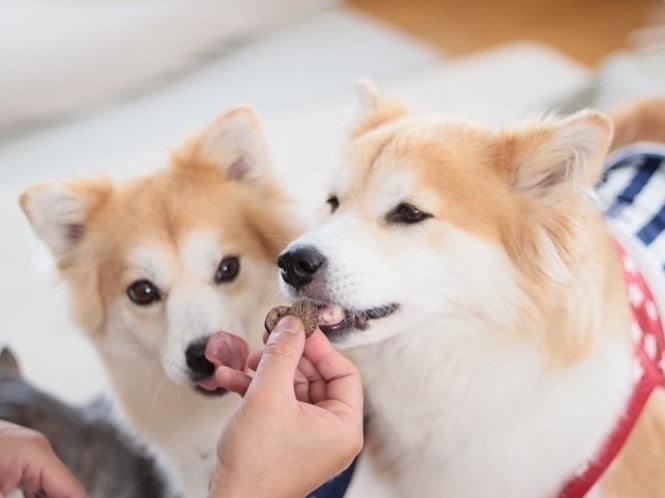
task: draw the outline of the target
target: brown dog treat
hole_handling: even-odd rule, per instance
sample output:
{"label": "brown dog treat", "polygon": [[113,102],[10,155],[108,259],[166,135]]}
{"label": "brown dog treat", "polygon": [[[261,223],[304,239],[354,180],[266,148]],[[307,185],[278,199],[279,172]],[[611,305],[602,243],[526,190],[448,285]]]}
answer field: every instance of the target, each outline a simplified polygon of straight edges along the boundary
{"label": "brown dog treat", "polygon": [[264,325],[267,332],[269,333],[273,330],[277,323],[280,319],[288,314],[290,307],[288,306],[278,306],[271,309],[268,313],[265,319]]}
{"label": "brown dog treat", "polygon": [[270,310],[267,315],[264,323],[266,331],[269,333],[273,330],[279,320],[286,315],[294,315],[302,320],[307,338],[310,336],[318,326],[319,322],[319,310],[315,304],[307,302],[299,302],[290,307],[286,306],[278,306]]}
{"label": "brown dog treat", "polygon": [[300,318],[303,323],[306,335],[307,338],[315,331],[319,324],[319,310],[317,306],[310,302],[302,301],[291,306],[290,313]]}

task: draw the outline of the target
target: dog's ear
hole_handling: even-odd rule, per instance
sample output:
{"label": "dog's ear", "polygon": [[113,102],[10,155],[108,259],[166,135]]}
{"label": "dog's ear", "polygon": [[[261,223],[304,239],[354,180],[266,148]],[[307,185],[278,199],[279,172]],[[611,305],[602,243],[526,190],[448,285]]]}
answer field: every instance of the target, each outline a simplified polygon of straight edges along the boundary
{"label": "dog's ear", "polygon": [[394,99],[386,97],[376,84],[375,82],[369,79],[362,79],[356,82],[356,90],[360,100],[362,116],[360,121],[352,133],[353,138],[357,137],[387,122],[407,114],[407,109],[404,104]]}
{"label": "dog's ear", "polygon": [[538,197],[547,193],[550,189],[565,184],[583,187],[591,187],[597,182],[602,172],[603,162],[612,138],[613,125],[609,118],[601,113],[585,110],[566,118],[549,119],[515,132],[508,132],[507,143],[511,158],[508,174],[514,189],[521,192],[531,193]]}
{"label": "dog's ear", "polygon": [[18,362],[15,357],[11,350],[7,347],[3,347],[0,353],[0,377],[6,376],[7,377],[20,377],[20,368]]}
{"label": "dog's ear", "polygon": [[360,100],[361,109],[363,113],[369,113],[377,111],[380,107],[385,98],[381,90],[373,80],[369,79],[359,79],[355,85],[357,94]]}
{"label": "dog's ear", "polygon": [[48,247],[56,258],[61,258],[65,256],[83,239],[89,218],[111,195],[113,188],[111,182],[105,179],[94,180],[61,182],[54,182],[33,186],[22,193],[19,200],[22,208],[37,235]]}
{"label": "dog's ear", "polygon": [[190,157],[190,161],[184,160],[178,162],[192,164],[191,160],[198,164],[211,165],[221,170],[229,180],[238,181],[255,181],[260,179],[271,170],[265,141],[256,112],[250,106],[242,106],[227,111],[205,128],[196,141],[195,157]]}

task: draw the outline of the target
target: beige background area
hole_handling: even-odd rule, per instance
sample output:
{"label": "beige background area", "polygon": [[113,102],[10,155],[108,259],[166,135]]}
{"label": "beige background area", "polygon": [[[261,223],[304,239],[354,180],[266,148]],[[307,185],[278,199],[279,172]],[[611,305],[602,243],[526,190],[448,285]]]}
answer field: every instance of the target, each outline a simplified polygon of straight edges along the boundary
{"label": "beige background area", "polygon": [[[537,40],[548,44],[580,62],[593,66],[614,51],[628,47],[635,41],[631,33],[639,29],[665,23],[665,3],[657,0],[417,0],[349,0],[347,4],[408,32],[434,45],[450,55],[465,55],[499,44],[523,40]],[[665,44],[665,35],[661,32],[661,41]]]}

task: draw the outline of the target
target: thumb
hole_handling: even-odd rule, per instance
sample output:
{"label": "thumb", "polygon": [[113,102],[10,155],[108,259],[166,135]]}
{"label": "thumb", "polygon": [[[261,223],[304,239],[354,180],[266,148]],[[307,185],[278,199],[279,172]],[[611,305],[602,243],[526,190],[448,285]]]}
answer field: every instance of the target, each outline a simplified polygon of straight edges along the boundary
{"label": "thumb", "polygon": [[300,319],[290,314],[281,319],[271,333],[269,337],[250,388],[258,390],[265,389],[287,391],[294,395],[293,388],[295,373],[304,349],[305,339],[304,325]]}

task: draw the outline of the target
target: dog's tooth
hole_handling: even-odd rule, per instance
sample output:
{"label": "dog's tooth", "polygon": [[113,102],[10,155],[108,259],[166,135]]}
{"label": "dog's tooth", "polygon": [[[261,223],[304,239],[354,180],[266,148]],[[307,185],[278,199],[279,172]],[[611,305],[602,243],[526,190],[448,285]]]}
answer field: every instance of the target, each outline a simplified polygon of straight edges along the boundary
{"label": "dog's tooth", "polygon": [[345,316],[345,312],[340,306],[334,305],[326,305],[320,312],[320,318],[323,323],[328,324],[334,324],[344,320]]}
{"label": "dog's tooth", "polygon": [[333,314],[332,313],[330,309],[330,306],[326,306],[320,313],[320,318],[322,322],[327,323],[332,323]]}
{"label": "dog's tooth", "polygon": [[340,321],[346,318],[346,314],[343,308],[340,306],[336,305],[332,307],[333,318],[337,321]]}

